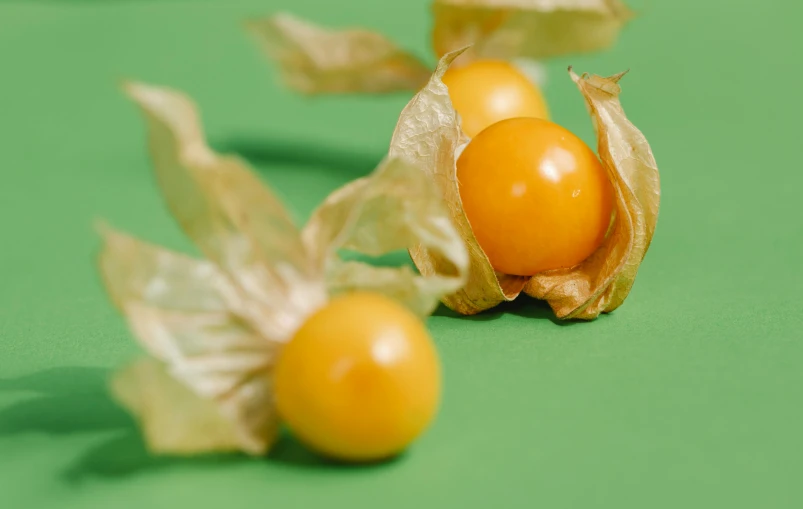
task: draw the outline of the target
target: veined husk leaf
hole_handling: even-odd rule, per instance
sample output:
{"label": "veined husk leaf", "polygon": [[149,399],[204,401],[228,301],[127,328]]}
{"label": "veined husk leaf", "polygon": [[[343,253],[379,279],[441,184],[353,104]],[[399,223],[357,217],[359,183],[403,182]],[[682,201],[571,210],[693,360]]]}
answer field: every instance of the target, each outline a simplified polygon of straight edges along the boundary
{"label": "veined husk leaf", "polygon": [[542,59],[572,53],[600,50],[608,47],[614,43],[622,27],[633,15],[621,0],[434,0],[432,9],[434,17],[433,44],[438,57],[468,45],[474,45],[461,60],[484,58],[510,60],[516,58]]}
{"label": "veined husk leaf", "polygon": [[[166,365],[152,358],[143,358],[116,372],[111,385],[114,396],[125,408],[137,418],[149,449],[156,454],[191,455],[206,451],[227,452],[247,450],[241,441],[235,422],[223,416],[216,400],[200,397],[166,371]],[[271,429],[263,434],[272,436],[276,433]],[[255,454],[261,451],[261,447],[254,450]]]}
{"label": "veined husk leaf", "polygon": [[[629,292],[653,234],[657,220],[660,190],[657,167],[649,145],[640,131],[627,120],[618,98],[621,89],[618,84],[622,74],[607,78],[571,75],[585,99],[598,134],[599,155],[616,192],[616,213],[612,229],[602,246],[588,259],[574,268],[546,272],[530,278],[495,273],[474,235],[463,211],[456,175],[456,160],[465,142],[456,115],[441,77],[450,64],[463,50],[444,55],[427,86],[412,99],[402,112],[391,142],[390,154],[413,162],[425,170],[439,186],[452,215],[452,219],[468,248],[470,263],[469,280],[461,290],[444,298],[445,305],[462,314],[473,314],[514,298],[523,290],[530,295],[548,302],[559,318],[592,319],[621,305]],[[423,272],[431,265],[432,254],[426,249],[411,250],[412,258]]]}
{"label": "veined husk leaf", "polygon": [[[112,388],[119,401],[140,420],[148,443],[155,452],[176,454],[237,449],[256,454],[266,451],[274,437],[277,420],[271,404],[258,404],[248,395],[269,393],[269,381],[264,375],[270,368],[279,343],[260,336],[244,319],[236,289],[229,279],[211,262],[194,259],[141,241],[104,226],[101,230],[104,242],[99,258],[100,270],[111,299],[126,317],[136,337],[152,359],[134,364],[117,375]],[[183,425],[198,422],[187,430]]]}
{"label": "veined husk leaf", "polygon": [[[450,220],[450,216],[437,185],[418,167],[405,160],[392,157],[382,162],[372,176],[356,180],[333,192],[313,214],[303,232],[303,237],[310,252],[315,252],[328,260],[328,285],[331,293],[340,293],[357,289],[369,290],[385,294],[404,303],[420,316],[427,316],[433,311],[442,297],[458,290],[465,282],[469,264],[468,254],[458,233]],[[421,266],[421,275],[415,274],[407,265],[400,268],[376,267],[365,263],[342,260],[335,255],[338,249],[347,249],[371,256],[378,256],[417,245],[434,253],[438,263],[437,270],[430,266]]]}
{"label": "veined husk leaf", "polygon": [[[468,281],[460,290],[445,297],[444,303],[452,309],[463,314],[473,314],[495,306],[501,302],[514,299],[527,283],[527,278],[496,274],[476,240],[463,210],[457,181],[456,164],[458,153],[468,141],[461,129],[459,119],[452,105],[447,89],[441,79],[453,60],[465,50],[459,50],[443,56],[429,82],[410,102],[403,110],[391,140],[390,157],[400,157],[423,169],[438,186],[449,208],[451,219],[467,248],[470,260]],[[440,254],[420,244],[410,250],[411,256],[422,273],[438,273],[443,265]]]}
{"label": "veined husk leaf", "polygon": [[400,48],[381,34],[362,29],[333,30],[320,26],[286,13],[280,13],[269,17],[248,22],[247,27],[257,38],[266,54],[279,65],[284,82],[291,88],[306,94],[333,93],[377,93],[419,89],[427,80],[432,71],[412,54]]}
{"label": "veined husk leaf", "polygon": [[624,302],[633,284],[639,267],[651,242],[657,222],[660,198],[660,182],[656,162],[646,138],[627,118],[619,100],[621,89],[618,83],[624,73],[607,78],[586,75],[578,76],[570,70],[570,74],[586,101],[597,133],[599,157],[613,185],[616,198],[615,219],[613,228],[601,247],[588,259],[573,269],[552,271],[537,275],[529,282],[525,291],[530,295],[548,301],[559,318],[593,319],[603,312],[613,311]]}
{"label": "veined husk leaf", "polygon": [[[396,297],[419,314],[427,314],[444,293],[452,292],[465,281],[468,257],[434,185],[422,171],[406,162],[389,158],[371,175],[332,194],[301,233],[281,203],[240,159],[215,153],[206,145],[195,105],[186,96],[170,89],[131,83],[124,88],[142,109],[148,122],[149,146],[157,181],[171,212],[205,257],[199,260],[151,245],[105,226],[100,228],[104,240],[98,263],[108,294],[127,319],[137,339],[150,357],[120,372],[112,385],[115,396],[140,422],[149,446],[154,452],[180,454],[238,450],[251,454],[263,454],[273,442],[278,425],[270,379],[277,354],[308,316],[324,305],[332,294],[350,290],[375,290]],[[415,275],[408,267],[374,268],[362,263],[341,261],[337,251],[343,247],[375,256],[420,242],[444,256],[452,266],[436,274]]]}
{"label": "veined husk leaf", "polygon": [[166,88],[130,83],[125,86],[126,93],[141,107],[148,124],[149,149],[159,187],[171,212],[187,235],[198,247],[207,259],[217,265],[232,281],[247,315],[253,318],[254,327],[265,337],[283,341],[296,329],[302,319],[325,300],[325,289],[320,279],[319,268],[314,265],[300,239],[300,233],[282,204],[242,161],[235,157],[217,155],[206,144],[195,104],[182,94]]}

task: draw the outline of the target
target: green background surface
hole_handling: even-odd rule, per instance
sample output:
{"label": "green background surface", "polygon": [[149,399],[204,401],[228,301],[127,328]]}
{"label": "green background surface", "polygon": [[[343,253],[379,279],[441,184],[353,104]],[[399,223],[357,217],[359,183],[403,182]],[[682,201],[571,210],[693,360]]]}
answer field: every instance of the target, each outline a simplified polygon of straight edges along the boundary
{"label": "green background surface", "polygon": [[188,461],[149,458],[129,418],[107,398],[104,383],[111,369],[137,352],[124,325],[103,294],[92,261],[98,242],[91,223],[100,216],[120,227],[172,248],[189,249],[158,195],[146,156],[142,118],[116,87],[122,77],[182,88],[200,103],[211,142],[217,149],[239,152],[253,163],[302,220],[335,187],[370,170],[384,153],[397,116],[408,96],[301,99],[277,86],[274,72],[239,26],[243,18],[284,8],[330,25],[360,24],[378,29],[427,56],[429,24],[426,0],[373,0],[152,1],[0,2],[0,482],[0,506],[9,508],[314,507],[532,507],[559,508],[800,507],[803,470],[803,343],[800,136],[803,107],[799,98],[802,3],[785,0],[655,0],[630,3],[641,12],[609,53],[552,60],[546,93],[556,120],[591,141],[591,128],[579,95],[564,72],[567,65],[602,75],[632,69],[623,82],[625,110],[653,144],[663,180],[663,203],[656,237],[628,302],[615,313],[588,324],[556,325],[545,308],[530,301],[465,320],[441,311],[429,320],[445,367],[445,401],[435,426],[403,457],[386,465],[349,469],[322,463],[286,438],[268,459],[222,457]]}

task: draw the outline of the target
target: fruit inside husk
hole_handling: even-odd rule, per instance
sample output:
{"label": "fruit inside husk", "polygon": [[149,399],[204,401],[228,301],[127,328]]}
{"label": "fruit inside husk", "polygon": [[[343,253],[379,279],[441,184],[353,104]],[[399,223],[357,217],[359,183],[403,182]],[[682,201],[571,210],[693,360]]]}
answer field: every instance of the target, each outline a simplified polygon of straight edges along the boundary
{"label": "fruit inside husk", "polygon": [[[462,289],[444,298],[444,304],[461,314],[474,314],[515,298],[523,291],[534,297],[547,301],[559,319],[593,319],[620,306],[628,295],[652,238],[657,221],[660,198],[660,187],[658,171],[650,146],[644,136],[627,118],[619,101],[621,90],[619,83],[624,73],[609,77],[570,74],[587,106],[597,134],[597,154],[612,191],[613,220],[603,241],[590,255],[572,266],[523,275],[495,270],[472,228],[462,201],[457,173],[457,159],[470,140],[461,129],[459,120],[442,79],[453,60],[461,54],[462,50],[443,56],[429,82],[403,109],[391,142],[389,154],[417,164],[438,185],[449,207],[451,218],[467,247],[471,261],[468,282]],[[424,248],[413,248],[410,253],[423,274],[430,265],[433,254]],[[596,201],[600,211],[605,211],[606,191],[601,190]],[[533,139],[521,141],[522,146],[539,142]],[[518,221],[532,221],[533,217],[524,214]],[[503,196],[489,196],[486,200],[504,200]],[[601,212],[598,216],[604,224],[605,213]]]}
{"label": "fruit inside husk", "polygon": [[478,60],[459,67],[450,68],[443,77],[443,82],[447,85],[453,106],[460,115],[462,129],[470,137],[475,137],[484,129],[497,122],[507,119],[521,117],[549,118],[546,102],[538,86],[511,63],[499,60]]}
{"label": "fruit inside husk", "polygon": [[457,176],[463,208],[478,242],[496,271],[512,275],[529,276],[550,270],[573,267],[587,258],[599,247],[611,222],[613,191],[605,171],[596,155],[585,143],[569,131],[550,121],[534,118],[514,118],[495,123],[478,134],[466,147],[457,162]]}

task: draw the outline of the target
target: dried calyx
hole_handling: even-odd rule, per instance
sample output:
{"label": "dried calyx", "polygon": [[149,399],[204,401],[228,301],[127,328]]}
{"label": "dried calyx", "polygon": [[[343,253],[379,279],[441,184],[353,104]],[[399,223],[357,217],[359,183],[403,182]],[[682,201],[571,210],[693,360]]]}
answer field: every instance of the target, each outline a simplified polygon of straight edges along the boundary
{"label": "dried calyx", "polygon": [[[601,313],[612,311],[622,304],[630,291],[638,269],[652,238],[657,220],[660,192],[658,170],[649,145],[641,132],[627,119],[619,101],[621,74],[607,78],[569,73],[585,100],[597,133],[599,157],[613,186],[615,195],[615,217],[612,229],[601,246],[587,259],[575,267],[544,272],[531,277],[514,276],[495,272],[473,233],[462,207],[456,174],[456,160],[466,140],[460,128],[459,119],[452,106],[447,89],[441,79],[450,64],[464,50],[459,50],[443,57],[429,82],[403,110],[391,142],[390,156],[402,158],[423,169],[438,185],[449,207],[452,219],[467,246],[471,260],[467,284],[457,292],[445,297],[444,303],[461,314],[474,314],[515,298],[523,291],[532,296],[547,301],[559,318],[594,319]],[[411,250],[412,258],[424,273],[439,256],[424,246]]]}
{"label": "dried calyx", "polygon": [[[633,15],[620,0],[434,0],[432,6],[434,18],[432,41],[437,58],[472,44],[471,50],[465,53],[457,64],[477,59],[488,59],[530,62],[567,54],[602,50],[612,45],[625,24]],[[247,27],[270,58],[278,63],[286,86],[299,92],[309,94],[334,93],[378,93],[405,90],[416,92],[426,83],[431,68],[414,54],[401,48],[381,34],[364,29],[352,28],[336,30],[319,26],[286,13],[282,13],[248,22]]]}
{"label": "dried calyx", "polygon": [[[149,145],[158,184],[174,217],[205,258],[196,259],[155,246],[105,226],[101,227],[104,242],[98,264],[111,299],[125,316],[148,357],[119,372],[113,383],[115,396],[138,418],[150,448],[155,452],[181,454],[238,450],[253,454],[264,453],[274,440],[278,421],[273,404],[271,374],[277,353],[305,320],[336,294],[356,290],[379,292],[396,299],[422,317],[430,313],[443,295],[456,291],[464,284],[469,260],[461,239],[452,225],[437,187],[411,162],[392,157],[382,162],[373,174],[353,182],[330,195],[301,231],[293,223],[284,207],[239,158],[217,154],[206,145],[195,105],[182,94],[168,89],[132,83],[125,90],[142,108],[149,125]],[[438,268],[420,275],[409,267],[379,267],[338,257],[341,248],[373,256],[418,245],[437,254]]]}

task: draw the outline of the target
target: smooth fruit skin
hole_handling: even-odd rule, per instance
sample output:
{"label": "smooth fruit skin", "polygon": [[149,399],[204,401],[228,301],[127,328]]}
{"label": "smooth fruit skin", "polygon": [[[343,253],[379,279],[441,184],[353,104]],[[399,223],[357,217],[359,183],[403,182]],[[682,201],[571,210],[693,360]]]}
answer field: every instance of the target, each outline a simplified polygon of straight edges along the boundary
{"label": "smooth fruit skin", "polygon": [[438,356],[428,332],[418,317],[395,301],[375,293],[352,293],[338,297],[309,318],[285,347],[278,360],[274,375],[276,402],[280,416],[299,439],[313,449],[327,456],[344,461],[373,461],[388,458],[402,451],[426,428],[436,414],[440,398],[441,382]]}
{"label": "smooth fruit skin", "polygon": [[477,60],[463,66],[451,68],[446,72],[442,80],[447,85],[450,98],[455,109],[461,116],[463,131],[472,138],[485,128],[501,120],[518,117],[549,118],[546,102],[537,86],[513,65],[505,61],[485,60]]}
{"label": "smooth fruit skin", "polygon": [[581,140],[568,130],[547,120],[530,118],[517,118],[496,123],[483,131],[470,142],[458,160],[457,175],[463,208],[478,242],[496,270],[505,274],[529,276],[548,270],[571,267],[588,258],[603,241],[611,220],[613,197],[613,190],[605,171],[595,153]]}

